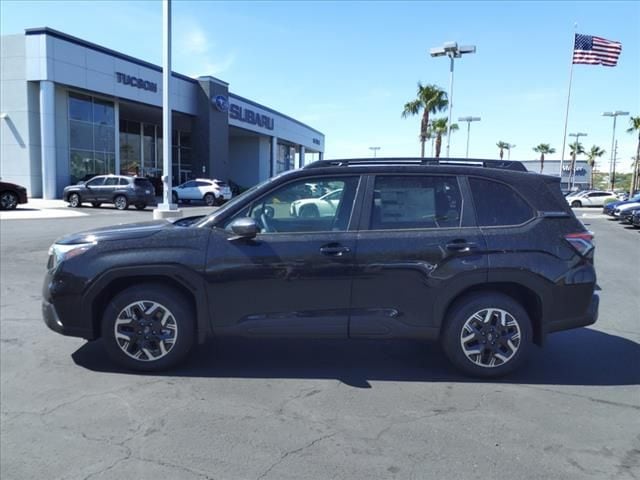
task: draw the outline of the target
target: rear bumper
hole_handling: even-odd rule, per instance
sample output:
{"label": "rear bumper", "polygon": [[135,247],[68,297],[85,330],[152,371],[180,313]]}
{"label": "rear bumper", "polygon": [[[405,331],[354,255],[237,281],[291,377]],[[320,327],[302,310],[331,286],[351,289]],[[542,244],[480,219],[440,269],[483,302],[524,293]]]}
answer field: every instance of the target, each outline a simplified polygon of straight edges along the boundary
{"label": "rear bumper", "polygon": [[588,326],[593,324],[597,321],[599,313],[599,302],[600,300],[598,294],[594,293],[592,296],[591,301],[585,313],[582,315],[575,317],[567,318],[549,323],[547,326],[546,333],[550,333],[558,331],[566,330]]}

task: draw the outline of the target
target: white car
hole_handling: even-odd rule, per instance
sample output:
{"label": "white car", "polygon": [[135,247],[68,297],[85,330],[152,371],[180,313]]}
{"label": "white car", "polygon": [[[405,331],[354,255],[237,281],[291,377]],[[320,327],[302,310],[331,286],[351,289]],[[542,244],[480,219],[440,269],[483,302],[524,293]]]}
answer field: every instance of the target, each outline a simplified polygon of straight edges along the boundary
{"label": "white car", "polygon": [[306,217],[315,217],[334,216],[342,196],[342,188],[327,193],[319,198],[307,198],[296,200],[291,203],[290,210],[291,216]]}
{"label": "white car", "polygon": [[214,179],[194,179],[186,182],[176,187],[172,191],[172,199],[173,203],[178,203],[181,201],[191,202],[189,201],[204,201],[207,206],[211,206],[220,205],[232,198],[232,193],[230,187],[224,182]]}
{"label": "white car", "polygon": [[583,207],[600,206],[600,207],[604,205],[605,200],[610,199],[616,199],[615,193],[608,191],[602,191],[592,190],[594,191],[579,192],[579,193],[567,196],[566,199],[570,206],[576,208]]}

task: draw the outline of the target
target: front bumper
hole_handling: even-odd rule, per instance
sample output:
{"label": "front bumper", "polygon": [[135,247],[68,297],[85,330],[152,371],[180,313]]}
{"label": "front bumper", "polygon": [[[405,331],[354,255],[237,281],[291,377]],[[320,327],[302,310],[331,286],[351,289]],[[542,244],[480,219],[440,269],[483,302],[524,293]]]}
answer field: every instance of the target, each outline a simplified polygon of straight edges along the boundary
{"label": "front bumper", "polygon": [[599,304],[600,300],[598,294],[594,293],[592,296],[591,301],[585,313],[582,315],[575,317],[567,318],[549,323],[546,330],[547,333],[583,327],[591,325],[597,321],[599,313]]}
{"label": "front bumper", "polygon": [[78,328],[64,325],[60,318],[54,305],[46,300],[43,299],[42,304],[42,312],[44,323],[52,330],[58,333],[66,336],[79,337],[89,339],[93,338],[93,332],[89,329]]}

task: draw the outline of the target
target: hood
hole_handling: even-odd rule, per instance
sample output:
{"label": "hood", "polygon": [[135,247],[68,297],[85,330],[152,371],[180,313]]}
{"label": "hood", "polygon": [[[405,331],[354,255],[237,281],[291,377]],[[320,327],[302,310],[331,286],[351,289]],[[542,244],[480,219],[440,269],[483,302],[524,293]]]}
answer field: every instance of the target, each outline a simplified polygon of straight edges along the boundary
{"label": "hood", "polygon": [[109,240],[119,240],[141,238],[148,237],[166,228],[174,228],[174,224],[166,220],[157,220],[157,221],[129,224],[124,224],[94,229],[65,236],[57,240],[56,243],[66,245],[94,242]]}

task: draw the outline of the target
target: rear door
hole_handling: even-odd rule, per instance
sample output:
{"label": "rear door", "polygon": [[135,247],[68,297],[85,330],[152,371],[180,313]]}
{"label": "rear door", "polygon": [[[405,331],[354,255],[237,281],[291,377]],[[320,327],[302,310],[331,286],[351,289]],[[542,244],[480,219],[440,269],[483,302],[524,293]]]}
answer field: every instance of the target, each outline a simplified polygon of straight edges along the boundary
{"label": "rear door", "polygon": [[487,264],[484,240],[473,218],[473,211],[464,199],[468,187],[464,180],[451,175],[406,174],[402,175],[379,175],[370,177],[358,237],[357,269],[353,284],[350,329],[350,337],[392,336],[397,337],[431,337],[438,333],[440,316],[436,307],[441,304],[440,299],[471,284],[485,281]]}
{"label": "rear door", "polygon": [[103,202],[112,202],[115,191],[119,188],[120,177],[111,176],[106,178],[104,184],[98,189],[99,193],[97,195],[98,201]]}

